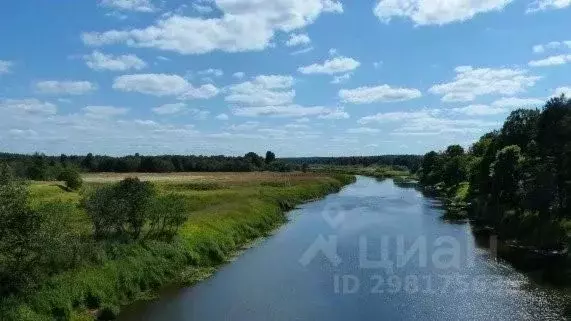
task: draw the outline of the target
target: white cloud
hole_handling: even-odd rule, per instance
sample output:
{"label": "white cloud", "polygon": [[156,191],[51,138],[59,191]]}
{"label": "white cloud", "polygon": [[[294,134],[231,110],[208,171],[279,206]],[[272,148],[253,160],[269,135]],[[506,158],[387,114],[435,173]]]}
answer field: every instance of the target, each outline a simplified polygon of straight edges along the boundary
{"label": "white cloud", "polygon": [[295,120],[298,123],[306,123],[310,121],[310,119],[306,117],[302,117],[304,118],[299,118]]}
{"label": "white cloud", "polygon": [[269,46],[272,39],[277,31],[289,32],[306,26],[312,23],[323,13],[337,13],[342,12],[342,3],[331,0],[307,0],[303,1],[295,0],[216,0],[215,4],[224,14],[218,18],[205,19],[178,15],[173,15],[160,20],[154,25],[141,29],[121,30],[112,30],[100,33],[96,32],[85,33],[81,36],[86,45],[103,45],[121,42],[133,47],[154,48],[186,54],[199,54],[219,50],[231,52],[262,50]]}
{"label": "white cloud", "polygon": [[416,119],[431,116],[425,111],[419,111],[417,112],[396,112],[378,113],[374,115],[366,116],[359,119],[358,123],[363,124],[375,123],[394,122],[403,121],[409,119]]}
{"label": "white cloud", "polygon": [[0,75],[10,73],[14,63],[10,61],[0,60]]}
{"label": "white cloud", "polygon": [[286,46],[291,47],[302,45],[306,45],[312,42],[311,41],[311,40],[307,34],[300,34],[292,33],[291,35],[290,33],[290,38],[285,42]]}
{"label": "white cloud", "polygon": [[541,106],[545,103],[545,99],[531,98],[522,98],[510,97],[506,97],[497,100],[492,103],[492,106],[496,107],[505,108],[522,108],[537,107]]}
{"label": "white cloud", "polygon": [[375,61],[377,62],[373,62],[373,66],[376,70],[377,69],[382,66],[383,62],[381,61]]}
{"label": "white cloud", "polygon": [[528,75],[528,71],[523,69],[511,69],[505,68],[501,69],[483,68],[479,68],[475,69],[470,66],[460,66],[455,69],[456,75],[453,81],[432,86],[429,90],[430,93],[444,95],[441,100],[446,102],[463,101],[473,101],[477,96],[494,94],[513,95],[525,91],[528,87],[532,87],[541,77],[538,76]]}
{"label": "white cloud", "polygon": [[446,118],[438,117],[440,110],[421,110],[413,112],[396,112],[380,113],[362,118],[357,122],[361,124],[380,123],[388,124],[396,127],[390,135],[403,135],[401,136],[456,134],[481,133],[488,131],[492,128],[499,126],[499,122],[474,119],[466,119]]}
{"label": "white cloud", "polygon": [[148,126],[155,127],[160,125],[156,122],[152,120],[143,120],[137,119],[133,121],[135,122],[133,123],[144,126]]}
{"label": "white cloud", "polygon": [[314,48],[312,47],[306,47],[308,48],[304,48],[296,51],[291,52],[290,55],[298,55],[310,52],[314,50]]}
{"label": "white cloud", "polygon": [[99,118],[104,118],[127,114],[128,109],[111,106],[88,106],[83,108],[83,110],[88,117]]}
{"label": "white cloud", "polygon": [[393,88],[386,84],[374,87],[361,87],[353,89],[341,89],[338,94],[342,101],[357,104],[365,104],[377,102],[390,102],[410,100],[421,97],[422,95],[420,91],[416,89],[404,88]]}
{"label": "white cloud", "polygon": [[571,96],[571,86],[565,86],[563,87],[559,87],[555,89],[553,96],[558,97],[562,95],[563,93],[566,97],[570,98]]}
{"label": "white cloud", "polygon": [[260,123],[256,121],[249,121],[236,125],[231,125],[229,128],[230,130],[235,131],[250,131],[259,127]]}
{"label": "white cloud", "polygon": [[96,85],[88,81],[55,81],[41,81],[36,83],[35,87],[38,92],[46,94],[57,94],[80,95],[85,94],[93,91],[97,89]]}
{"label": "white cloud", "polygon": [[374,13],[381,21],[386,23],[390,22],[393,17],[402,17],[411,19],[418,25],[441,25],[454,22],[467,20],[473,18],[476,14],[494,11],[500,11],[513,0],[458,0],[451,2],[447,2],[435,0],[380,0],[374,9]]}
{"label": "white cloud", "polygon": [[375,134],[380,132],[380,130],[375,128],[364,127],[361,127],[357,128],[351,128],[347,130],[347,133],[354,134]]}
{"label": "white cloud", "polygon": [[212,12],[213,10],[213,8],[211,6],[203,4],[194,3],[192,6],[194,10],[201,14],[207,14]]}
{"label": "white cloud", "polygon": [[12,136],[16,136],[15,137],[27,139],[28,138],[33,138],[38,136],[38,133],[35,131],[31,129],[11,129],[7,132]]}
{"label": "white cloud", "polygon": [[493,107],[486,105],[470,105],[465,107],[455,108],[452,109],[453,112],[459,113],[470,116],[475,116],[494,115],[506,113],[507,111],[506,109],[498,107]]}
{"label": "white cloud", "polygon": [[101,0],[101,5],[111,8],[121,10],[127,11],[146,12],[152,12],[156,10],[152,4],[150,0]]}
{"label": "white cloud", "polygon": [[552,66],[565,64],[569,62],[571,62],[571,55],[557,55],[555,56],[551,56],[544,59],[538,60],[533,60],[528,63],[529,66],[534,67],[539,67]]}
{"label": "white cloud", "polygon": [[571,49],[571,40],[566,40],[568,41],[553,41],[545,44],[541,44],[535,45],[532,48],[533,52],[536,53],[543,53],[547,50],[567,49]]}
{"label": "white cloud", "polygon": [[281,106],[273,106],[251,107],[247,107],[235,108],[233,111],[234,114],[238,116],[254,117],[263,116],[288,117],[300,117],[330,114],[333,111],[325,107],[319,106],[314,106],[308,107],[297,105],[283,105]]}
{"label": "white cloud", "polygon": [[298,71],[304,74],[328,74],[330,75],[338,73],[345,73],[353,70],[359,67],[361,63],[354,59],[340,56],[327,60],[322,64],[315,63],[311,65],[298,68]]}
{"label": "white cloud", "polygon": [[350,115],[346,112],[345,112],[343,108],[336,108],[338,109],[334,110],[322,115],[320,115],[317,117],[321,119],[334,120],[346,119],[350,118]]}
{"label": "white cloud", "polygon": [[98,51],[94,51],[91,55],[86,55],[83,57],[86,62],[87,66],[92,69],[100,71],[103,70],[119,71],[123,71],[131,69],[139,70],[146,67],[146,63],[135,55],[130,54],[128,55],[122,55],[114,57],[113,55],[107,55]]}
{"label": "white cloud", "polygon": [[227,114],[223,113],[220,114],[215,117],[215,118],[219,120],[228,120],[229,118],[229,116]]}
{"label": "white cloud", "polygon": [[233,74],[233,78],[234,77],[238,79],[243,79],[241,78],[245,77],[245,73],[243,72],[236,72]]}
{"label": "white cloud", "polygon": [[183,78],[177,75],[161,74],[134,74],[132,75],[125,75],[115,78],[113,85],[114,89],[127,92],[137,92],[157,96],[176,96],[180,99],[207,99],[216,96],[220,90],[211,84],[202,85],[199,87],[194,87]]}
{"label": "white cloud", "polygon": [[295,95],[295,91],[291,89],[294,81],[292,76],[270,75],[263,75],[255,77],[253,80],[230,86],[229,89],[229,94],[225,99],[226,101],[248,106],[265,106],[291,104]]}
{"label": "white cloud", "polygon": [[337,56],[338,54],[338,50],[335,48],[330,48],[328,52],[330,56]]}
{"label": "white cloud", "polygon": [[346,74],[339,76],[335,76],[331,82],[333,84],[341,84],[346,82],[351,78],[352,74],[350,73],[346,73]]}
{"label": "white cloud", "polygon": [[542,45],[534,45],[532,49],[534,53],[541,53],[545,52],[545,47]]}
{"label": "white cloud", "polygon": [[39,101],[38,99],[32,98],[28,99],[8,99],[0,100],[0,110],[3,110],[2,114],[9,112],[20,115],[32,114],[33,115],[51,115],[56,114],[57,110],[57,106],[51,103]]}
{"label": "white cloud", "polygon": [[176,114],[181,112],[188,106],[184,103],[174,103],[170,104],[165,104],[158,107],[153,108],[152,111],[156,114],[163,115],[167,115]]}
{"label": "white cloud", "polygon": [[525,12],[530,13],[541,11],[558,9],[562,9],[570,6],[571,4],[571,0],[536,0],[529,5],[527,11]]}
{"label": "white cloud", "polygon": [[210,75],[214,76],[219,77],[224,75],[224,72],[220,69],[208,68],[210,69],[203,70],[198,72],[199,75]]}
{"label": "white cloud", "polygon": [[311,127],[307,126],[309,125],[296,123],[292,123],[290,124],[286,124],[284,127],[284,128],[289,129],[307,129]]}

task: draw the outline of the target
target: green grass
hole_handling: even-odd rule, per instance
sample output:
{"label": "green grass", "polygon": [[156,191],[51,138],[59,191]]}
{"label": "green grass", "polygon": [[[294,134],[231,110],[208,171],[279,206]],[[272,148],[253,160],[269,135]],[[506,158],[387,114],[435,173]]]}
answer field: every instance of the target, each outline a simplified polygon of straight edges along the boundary
{"label": "green grass", "polygon": [[[266,235],[287,220],[282,211],[302,202],[320,197],[335,191],[354,180],[354,177],[336,175],[335,177],[317,176],[307,179],[290,181],[286,184],[271,186],[260,181],[223,188],[197,188],[192,184],[157,184],[161,192],[175,192],[183,198],[191,215],[189,219],[180,230],[177,238],[171,242],[150,241],[131,244],[100,244],[100,258],[95,262],[51,277],[36,288],[20,295],[4,299],[0,304],[0,319],[5,321],[46,320],[93,320],[96,313],[116,314],[120,306],[145,297],[161,286],[172,283],[194,283],[211,274],[214,269],[228,260],[235,252],[256,238]],[[78,202],[80,195],[51,185],[31,185],[30,191],[35,203],[58,201]],[[86,214],[78,208],[78,212],[70,213],[81,223]]]}

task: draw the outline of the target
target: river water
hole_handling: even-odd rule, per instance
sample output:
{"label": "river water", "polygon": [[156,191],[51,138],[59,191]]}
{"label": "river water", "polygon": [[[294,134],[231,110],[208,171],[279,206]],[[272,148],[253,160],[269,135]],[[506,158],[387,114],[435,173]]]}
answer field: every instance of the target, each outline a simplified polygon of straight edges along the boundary
{"label": "river water", "polygon": [[565,300],[556,290],[538,285],[493,254],[489,249],[478,247],[468,224],[451,224],[439,219],[443,212],[438,201],[425,197],[415,189],[396,186],[391,180],[379,181],[366,177],[359,177],[355,183],[321,200],[303,205],[289,214],[291,220],[274,235],[247,251],[233,262],[225,266],[212,277],[195,286],[165,293],[158,300],[128,307],[120,317],[120,321],[207,321],[230,320],[250,321],[289,320],[521,320],[563,320]]}

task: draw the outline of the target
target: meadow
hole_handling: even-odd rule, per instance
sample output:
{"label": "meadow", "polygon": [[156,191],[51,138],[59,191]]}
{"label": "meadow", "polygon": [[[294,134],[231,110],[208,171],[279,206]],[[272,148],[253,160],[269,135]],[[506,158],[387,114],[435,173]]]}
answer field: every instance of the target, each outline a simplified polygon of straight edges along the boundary
{"label": "meadow", "polygon": [[134,173],[103,173],[83,175],[84,185],[80,191],[68,191],[59,182],[35,182],[28,185],[32,208],[55,202],[67,204],[69,209],[63,216],[74,230],[85,238],[91,239],[92,230],[88,216],[79,204],[84,194],[93,189],[134,176],[143,181],[151,181],[160,194],[174,194],[184,202],[184,208],[189,214],[187,221],[178,230],[176,237],[169,241],[151,239],[128,243],[116,242],[93,242],[90,257],[74,268],[49,276],[38,285],[4,299],[0,304],[0,320],[112,320],[121,306],[150,296],[162,286],[176,284],[185,285],[194,283],[208,276],[220,265],[225,263],[238,251],[255,239],[266,236],[287,220],[285,212],[304,202],[322,197],[353,181],[353,176],[339,174],[248,172],[243,173],[174,173],[156,174]]}

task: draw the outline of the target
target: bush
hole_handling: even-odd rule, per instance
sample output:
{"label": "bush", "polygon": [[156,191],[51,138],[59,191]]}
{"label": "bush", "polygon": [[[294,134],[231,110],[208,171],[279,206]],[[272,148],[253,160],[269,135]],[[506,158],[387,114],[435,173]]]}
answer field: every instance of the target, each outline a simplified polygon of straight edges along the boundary
{"label": "bush", "polygon": [[169,194],[155,199],[151,207],[150,225],[149,236],[162,236],[173,237],[177,233],[180,226],[187,220],[188,216],[187,208],[183,198],[179,195],[173,194]]}
{"label": "bush", "polygon": [[67,168],[62,171],[58,177],[58,180],[65,182],[67,188],[71,190],[76,190],[82,187],[83,181],[79,172],[73,169]]}
{"label": "bush", "polygon": [[97,237],[116,236],[128,236],[132,239],[137,239],[141,237],[141,233],[149,218],[150,212],[150,206],[156,194],[154,187],[150,182],[142,182],[137,178],[127,178],[118,183],[110,186],[105,186],[96,190],[85,198],[82,202],[93,223]]}
{"label": "bush", "polygon": [[79,239],[73,228],[70,224],[71,220],[67,215],[73,212],[73,205],[64,203],[46,204],[38,208],[32,209],[29,205],[28,193],[25,184],[13,178],[8,167],[3,166],[0,170],[0,295],[17,291],[34,284],[45,276],[73,266],[77,262]]}

